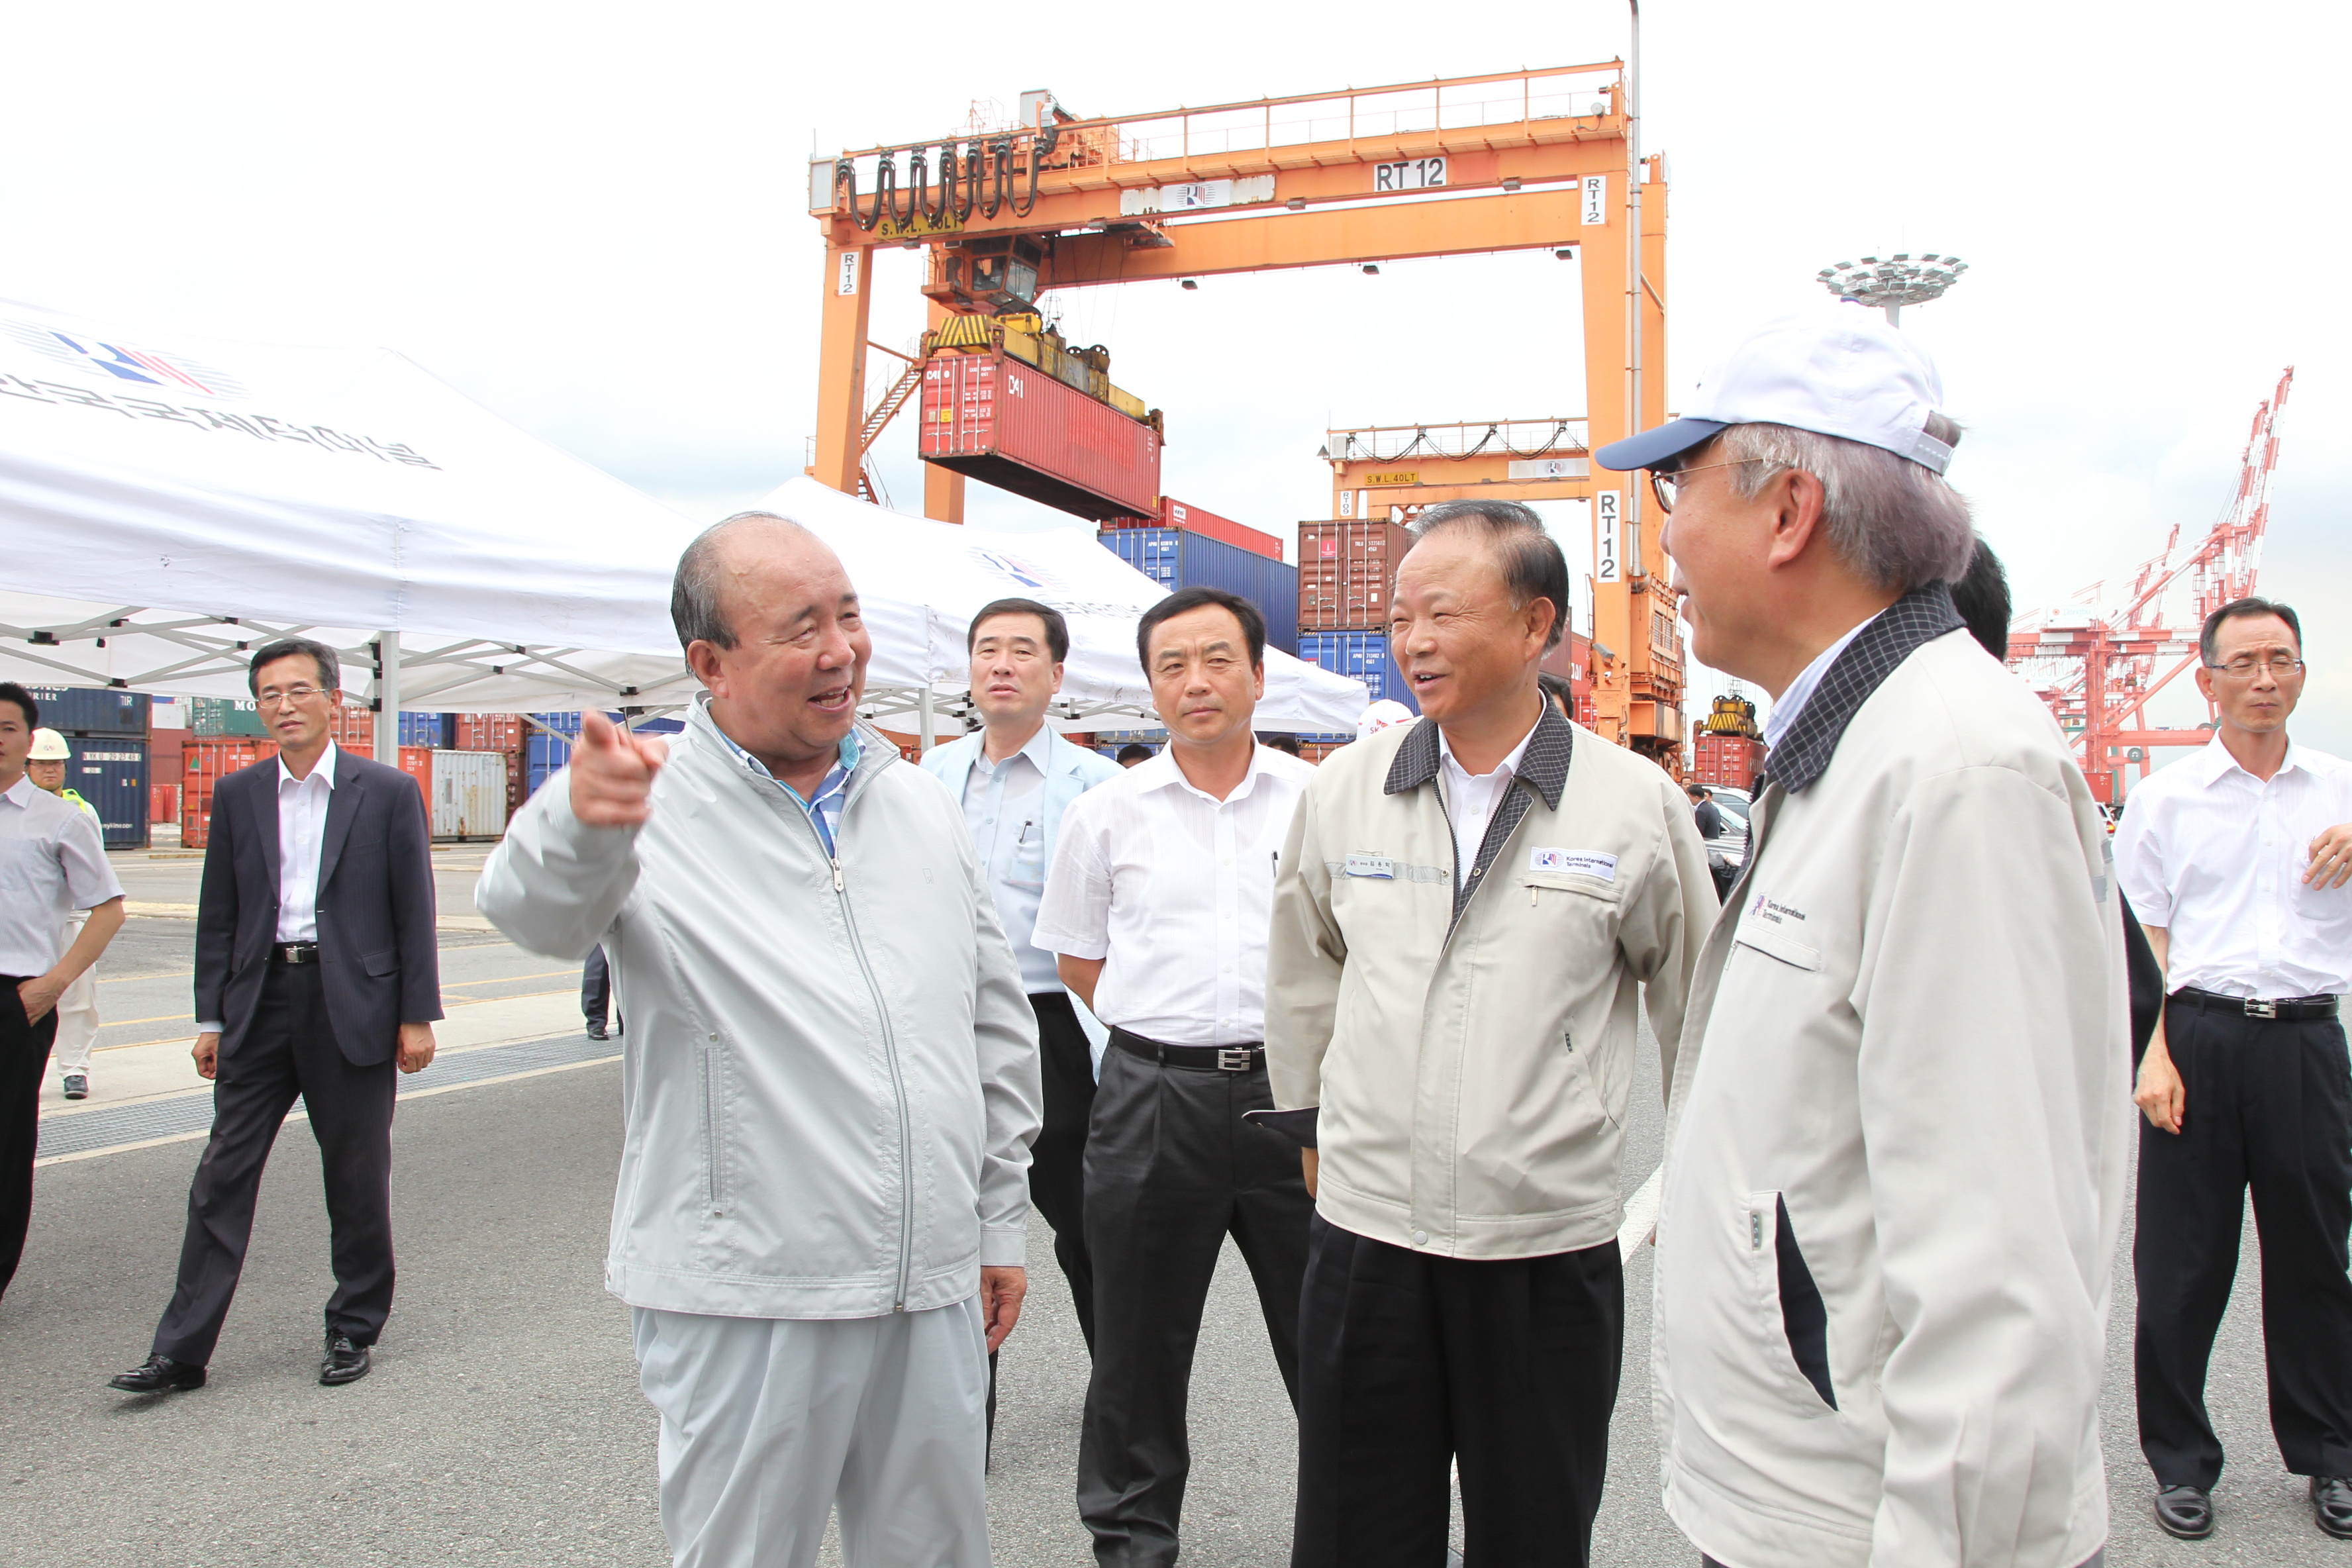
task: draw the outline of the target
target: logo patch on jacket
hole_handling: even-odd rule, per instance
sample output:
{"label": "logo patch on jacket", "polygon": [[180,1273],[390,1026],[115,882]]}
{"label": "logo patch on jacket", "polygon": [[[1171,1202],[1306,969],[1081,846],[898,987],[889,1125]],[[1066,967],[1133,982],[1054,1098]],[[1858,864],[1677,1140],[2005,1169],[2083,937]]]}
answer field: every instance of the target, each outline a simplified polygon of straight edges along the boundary
{"label": "logo patch on jacket", "polygon": [[1528,869],[1532,871],[1578,873],[1613,883],[1617,861],[1615,855],[1589,851],[1575,851],[1554,847],[1536,847],[1531,849]]}

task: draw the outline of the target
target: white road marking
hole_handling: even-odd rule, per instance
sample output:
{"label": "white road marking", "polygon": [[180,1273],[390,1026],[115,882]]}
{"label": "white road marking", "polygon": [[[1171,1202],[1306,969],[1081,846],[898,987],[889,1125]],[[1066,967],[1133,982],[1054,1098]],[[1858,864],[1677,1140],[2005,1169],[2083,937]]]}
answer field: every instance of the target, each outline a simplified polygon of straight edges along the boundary
{"label": "white road marking", "polygon": [[1654,1229],[1660,1200],[1660,1186],[1663,1171],[1663,1165],[1654,1171],[1625,1205],[1625,1218],[1618,1234],[1621,1258],[1629,1259],[1636,1249],[1650,1240]]}

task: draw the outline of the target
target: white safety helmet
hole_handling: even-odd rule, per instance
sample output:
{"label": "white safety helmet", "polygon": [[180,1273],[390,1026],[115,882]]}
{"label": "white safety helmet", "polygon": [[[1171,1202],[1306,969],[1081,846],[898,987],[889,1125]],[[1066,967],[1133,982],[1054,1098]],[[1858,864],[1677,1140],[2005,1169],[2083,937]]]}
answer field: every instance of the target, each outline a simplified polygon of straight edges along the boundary
{"label": "white safety helmet", "polygon": [[27,757],[28,761],[68,761],[71,754],[68,743],[58,731],[45,727],[35,730]]}

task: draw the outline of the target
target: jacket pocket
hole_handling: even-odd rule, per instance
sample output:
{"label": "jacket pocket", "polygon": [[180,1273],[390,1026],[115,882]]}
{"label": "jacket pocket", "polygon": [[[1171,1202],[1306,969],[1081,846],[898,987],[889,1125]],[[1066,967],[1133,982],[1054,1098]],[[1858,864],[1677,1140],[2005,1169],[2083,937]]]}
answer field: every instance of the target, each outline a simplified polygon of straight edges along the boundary
{"label": "jacket pocket", "polygon": [[362,955],[362,963],[366,973],[372,976],[383,977],[396,973],[399,967],[397,949],[387,949]]}
{"label": "jacket pocket", "polygon": [[1810,972],[1819,972],[1823,966],[1822,955],[1818,948],[1751,922],[1744,922],[1736,931],[1733,941],[1791,966]]}
{"label": "jacket pocket", "polygon": [[726,1078],[723,1047],[716,1036],[697,1048],[703,1162],[702,1198],[705,1218],[723,1218],[727,1205],[728,1171],[726,1140]]}
{"label": "jacket pocket", "polygon": [[1759,1260],[1766,1250],[1768,1227],[1773,1264],[1773,1294],[1782,1340],[1794,1368],[1828,1409],[1839,1409],[1829,1368],[1825,1302],[1805,1260],[1791,1225],[1785,1199],[1779,1192],[1752,1194],[1748,1211],[1750,1248]]}

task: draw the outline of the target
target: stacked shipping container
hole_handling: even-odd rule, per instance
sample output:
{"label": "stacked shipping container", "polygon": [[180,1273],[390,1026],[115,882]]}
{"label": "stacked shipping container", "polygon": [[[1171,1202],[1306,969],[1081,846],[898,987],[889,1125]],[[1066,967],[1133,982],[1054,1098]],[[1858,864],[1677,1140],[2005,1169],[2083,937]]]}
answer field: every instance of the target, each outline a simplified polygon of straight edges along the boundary
{"label": "stacked shipping container", "polygon": [[141,847],[149,842],[151,812],[149,745],[150,700],[146,694],[108,688],[28,687],[37,709],[39,727],[56,730],[66,739],[70,752],[65,784],[99,812],[108,848]]}
{"label": "stacked shipping container", "polygon": [[1231,592],[1256,605],[1266,620],[1268,645],[1288,648],[1297,637],[1297,572],[1292,565],[1217,538],[1176,528],[1118,528],[1100,531],[1098,541],[1123,560],[1171,592],[1195,586],[1216,587]]}
{"label": "stacked shipping container", "polygon": [[1410,534],[1402,525],[1383,521],[1328,521],[1299,523],[1299,589],[1297,624],[1302,631],[1385,629],[1395,568],[1410,544]]}
{"label": "stacked shipping container", "polygon": [[1183,529],[1233,544],[1255,553],[1278,561],[1284,556],[1280,539],[1197,507],[1162,495],[1156,514],[1146,517],[1122,517],[1107,520],[1102,525],[1103,531],[1156,528]]}
{"label": "stacked shipping container", "polygon": [[926,362],[920,401],[919,451],[924,460],[1094,521],[1151,512],[1159,502],[1160,434],[1149,425],[1000,351],[990,354],[946,353]]}

